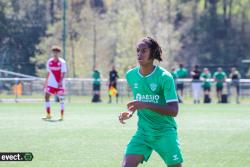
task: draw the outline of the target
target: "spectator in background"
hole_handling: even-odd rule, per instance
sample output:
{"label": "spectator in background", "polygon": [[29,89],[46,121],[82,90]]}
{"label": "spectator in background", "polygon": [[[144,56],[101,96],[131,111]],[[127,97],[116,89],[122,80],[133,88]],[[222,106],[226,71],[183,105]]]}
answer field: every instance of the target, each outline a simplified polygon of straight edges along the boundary
{"label": "spectator in background", "polygon": [[101,75],[99,71],[95,69],[94,70],[92,75],[93,81],[93,95],[92,102],[101,102],[100,96],[101,82]]}
{"label": "spectator in background", "polygon": [[218,100],[218,103],[221,103],[222,97],[223,86],[226,81],[226,73],[224,72],[223,71],[221,67],[220,66],[217,70],[217,72],[215,72],[213,76],[214,80],[216,83],[216,92]]}
{"label": "spectator in background", "polygon": [[13,88],[13,93],[17,98],[17,96],[21,96],[22,94],[22,84],[20,80],[17,80],[15,85],[13,85],[12,90]]}
{"label": "spectator in background", "polygon": [[209,70],[207,69],[209,68],[204,68],[200,78],[201,78],[202,82],[203,81],[202,85],[204,94],[204,103],[210,103],[211,101],[210,95],[211,87],[211,83],[210,78],[211,80],[211,74]]}
{"label": "spectator in background", "polygon": [[188,73],[186,68],[183,67],[183,64],[179,64],[179,68],[176,70],[177,82],[177,93],[179,98],[179,102],[182,103],[183,101],[184,84],[184,82],[177,79],[181,79],[186,78],[188,77]]}
{"label": "spectator in background", "polygon": [[200,92],[202,83],[200,79],[201,71],[199,69],[199,65],[195,65],[192,71],[191,70],[192,84],[192,90],[193,94],[194,104],[199,104],[200,102]]}
{"label": "spectator in background", "polygon": [[[175,85],[176,91],[177,89],[177,76],[175,67],[174,66],[171,70],[171,72],[170,72],[173,77]],[[178,98],[178,101],[181,102],[181,100],[177,94]]]}
{"label": "spectator in background", "polygon": [[237,71],[235,67],[233,67],[232,69],[231,67],[231,72],[229,76],[231,80],[231,86],[235,87],[236,91],[236,103],[238,104],[240,103],[239,99],[240,95],[240,80],[241,76],[238,70]]}
{"label": "spectator in background", "polygon": [[112,103],[112,95],[115,95],[116,97],[116,103],[118,103],[118,97],[119,95],[117,89],[117,81],[119,77],[118,73],[115,68],[115,66],[113,66],[111,71],[109,73],[109,103]]}

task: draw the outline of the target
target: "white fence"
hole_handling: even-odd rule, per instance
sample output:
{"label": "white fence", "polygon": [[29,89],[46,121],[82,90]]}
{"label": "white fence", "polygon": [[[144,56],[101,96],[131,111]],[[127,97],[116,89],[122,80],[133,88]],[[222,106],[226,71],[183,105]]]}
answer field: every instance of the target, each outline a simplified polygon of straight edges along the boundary
{"label": "white fence", "polygon": [[[0,100],[7,99],[17,100],[20,99],[26,100],[24,99],[30,100],[38,98],[43,98],[43,92],[44,82],[44,78],[0,78]],[[66,93],[68,97],[73,96],[88,96],[92,95],[92,79],[69,78],[66,78]],[[250,97],[250,79],[240,79],[240,92],[242,98],[246,97]],[[118,80],[117,88],[120,96],[127,96],[131,95],[131,91],[128,87],[126,82],[123,78]],[[187,96],[191,96],[191,79],[183,79],[185,88],[183,93]],[[108,96],[108,82],[106,78],[101,81],[101,96]],[[228,88],[227,86],[228,92],[232,92],[232,96],[234,96],[234,92],[230,86],[230,78],[227,81]],[[22,92],[18,92],[16,88],[19,83],[21,91]],[[215,89],[214,83],[212,86],[212,93],[214,93]]]}
{"label": "white fence", "polygon": [[[43,87],[44,89],[44,85],[45,79],[43,78],[0,78],[0,101],[26,101],[35,101],[42,100],[44,92]],[[66,95],[67,97],[76,96],[91,96],[92,94],[92,84],[93,80],[91,79],[68,78],[66,78],[65,81],[66,91]],[[120,96],[128,96],[130,92],[131,93],[129,89],[125,80],[124,79],[120,79],[117,84],[117,88]],[[101,95],[103,96],[107,96],[108,94],[108,83],[107,79],[103,79],[101,82]],[[19,84],[20,88],[17,88]],[[21,91],[19,90],[17,89],[21,89]]]}

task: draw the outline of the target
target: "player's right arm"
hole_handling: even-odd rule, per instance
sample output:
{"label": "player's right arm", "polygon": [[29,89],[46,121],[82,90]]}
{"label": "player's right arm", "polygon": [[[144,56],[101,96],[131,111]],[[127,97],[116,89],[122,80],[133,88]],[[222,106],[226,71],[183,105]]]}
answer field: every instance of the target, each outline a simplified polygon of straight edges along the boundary
{"label": "player's right arm", "polygon": [[44,89],[47,87],[48,83],[49,72],[48,71],[45,79]]}
{"label": "player's right arm", "polygon": [[[120,123],[125,124],[124,120],[126,120],[132,117],[134,112],[136,111],[133,111],[128,108],[128,111],[122,112],[119,114],[118,118],[120,122]],[[128,88],[131,88],[130,85],[128,77],[128,71],[126,74],[126,77]]]}
{"label": "player's right arm", "polygon": [[45,79],[44,90],[46,88],[48,84],[49,70],[49,59],[46,64],[46,68],[47,74]]}

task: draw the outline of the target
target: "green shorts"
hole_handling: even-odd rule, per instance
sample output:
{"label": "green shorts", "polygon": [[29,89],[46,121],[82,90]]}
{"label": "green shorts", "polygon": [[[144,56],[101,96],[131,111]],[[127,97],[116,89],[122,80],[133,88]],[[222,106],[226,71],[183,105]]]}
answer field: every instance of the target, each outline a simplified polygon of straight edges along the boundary
{"label": "green shorts", "polygon": [[125,155],[129,155],[133,154],[142,155],[144,156],[144,161],[148,160],[153,150],[157,152],[164,161],[166,165],[173,165],[178,164],[183,162],[183,160],[181,152],[177,135],[177,133],[173,133],[162,136],[157,137],[151,136],[147,136],[137,133],[132,137],[132,138],[128,144],[125,151]]}

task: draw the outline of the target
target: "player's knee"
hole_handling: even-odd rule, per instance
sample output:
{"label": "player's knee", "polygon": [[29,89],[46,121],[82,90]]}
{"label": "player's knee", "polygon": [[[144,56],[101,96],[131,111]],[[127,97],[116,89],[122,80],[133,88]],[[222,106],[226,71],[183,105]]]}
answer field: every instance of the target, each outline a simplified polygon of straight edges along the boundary
{"label": "player's knee", "polygon": [[46,93],[44,97],[45,97],[45,101],[48,102],[50,97],[50,95]]}
{"label": "player's knee", "polygon": [[124,163],[123,161],[122,167],[137,167],[137,164],[135,163],[125,161]]}
{"label": "player's knee", "polygon": [[169,166],[167,167],[182,167],[182,164],[178,164]]}
{"label": "player's knee", "polygon": [[137,167],[138,166],[138,162],[129,160],[127,159],[126,158],[123,162],[122,167]]}

